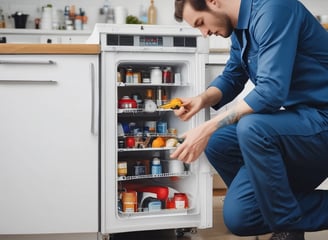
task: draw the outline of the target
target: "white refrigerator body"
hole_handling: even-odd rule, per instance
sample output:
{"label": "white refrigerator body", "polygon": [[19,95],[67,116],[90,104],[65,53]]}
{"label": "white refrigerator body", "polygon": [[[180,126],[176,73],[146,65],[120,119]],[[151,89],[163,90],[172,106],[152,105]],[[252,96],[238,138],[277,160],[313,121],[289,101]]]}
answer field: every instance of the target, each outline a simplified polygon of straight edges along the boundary
{"label": "white refrigerator body", "polygon": [[[164,185],[179,192],[184,192],[188,194],[189,208],[182,211],[177,211],[164,209],[160,211],[125,214],[119,211],[118,194],[121,187],[126,182],[120,182],[117,172],[118,162],[121,153],[137,157],[151,151],[156,151],[150,148],[123,150],[118,148],[118,124],[119,118],[118,101],[126,92],[141,91],[148,87],[163,87],[168,90],[170,98],[194,96],[205,90],[205,65],[208,60],[207,42],[195,29],[178,27],[161,27],[161,31],[170,36],[196,37],[197,41],[197,47],[135,46],[108,46],[107,33],[140,36],[162,36],[155,27],[150,26],[145,28],[137,26],[129,26],[125,29],[107,28],[100,33],[102,49],[101,58],[101,155],[101,174],[100,189],[101,193],[100,224],[100,230],[102,234],[149,230],[188,228],[212,228],[212,174],[205,155],[201,155],[199,159],[190,165],[186,176],[151,178],[135,180],[145,185],[144,181],[156,185]],[[118,83],[118,67],[123,66],[131,66],[136,67],[145,66],[150,67],[171,65],[175,71],[180,73],[182,83],[176,84],[160,84],[156,86],[152,84],[132,84]],[[183,122],[174,116],[173,111],[164,113],[158,113],[158,115],[165,114],[170,126],[174,126],[180,134],[192,128],[205,121],[205,111],[201,111],[188,122]],[[133,121],[143,117],[147,118],[147,113],[141,112],[124,118]],[[165,148],[156,150],[157,152],[169,154],[172,150]]]}

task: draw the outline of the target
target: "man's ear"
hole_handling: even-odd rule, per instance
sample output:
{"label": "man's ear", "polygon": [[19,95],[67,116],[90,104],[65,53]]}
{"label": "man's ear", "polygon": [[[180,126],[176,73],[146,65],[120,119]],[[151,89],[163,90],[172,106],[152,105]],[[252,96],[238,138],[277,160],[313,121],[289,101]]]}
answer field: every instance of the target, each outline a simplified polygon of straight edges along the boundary
{"label": "man's ear", "polygon": [[218,8],[219,8],[220,4],[219,0],[205,0],[206,2],[206,4],[209,9]]}

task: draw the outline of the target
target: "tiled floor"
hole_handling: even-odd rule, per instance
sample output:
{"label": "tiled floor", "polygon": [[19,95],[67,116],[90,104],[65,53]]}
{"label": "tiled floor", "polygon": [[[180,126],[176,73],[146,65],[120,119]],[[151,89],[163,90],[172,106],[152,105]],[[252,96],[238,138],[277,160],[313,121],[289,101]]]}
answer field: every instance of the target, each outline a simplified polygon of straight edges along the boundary
{"label": "tiled floor", "polygon": [[[177,236],[174,230],[150,231],[138,232],[119,234],[113,235],[111,240],[133,240],[137,239],[148,240],[203,240],[260,240],[267,240],[270,238],[270,234],[260,236],[259,235],[257,239],[256,236],[244,237],[238,237],[231,234],[224,225],[222,218],[222,202],[219,196],[215,196],[213,200],[214,205],[213,218],[213,228],[209,229],[199,229],[196,233],[192,233],[188,231],[184,233],[182,237],[177,237]],[[328,240],[328,230],[324,231],[312,233],[306,233],[305,238],[308,240]]]}

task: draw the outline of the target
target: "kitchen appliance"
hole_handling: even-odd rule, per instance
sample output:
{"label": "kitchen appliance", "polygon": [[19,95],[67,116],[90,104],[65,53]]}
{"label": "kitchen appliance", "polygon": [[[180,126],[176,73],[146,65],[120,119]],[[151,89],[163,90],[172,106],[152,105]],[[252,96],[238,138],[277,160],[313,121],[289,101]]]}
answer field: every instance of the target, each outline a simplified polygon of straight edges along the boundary
{"label": "kitchen appliance", "polygon": [[27,27],[26,26],[27,19],[29,15],[27,14],[25,14],[21,12],[15,12],[15,13],[11,15],[14,18],[15,28],[23,29]]}
{"label": "kitchen appliance", "polygon": [[[197,95],[205,89],[205,65],[208,60],[208,40],[202,37],[198,30],[185,26],[120,25],[104,24],[97,24],[97,28],[100,34],[101,54],[101,186],[100,232],[105,235],[123,232],[164,229],[208,228],[212,226],[212,177],[209,165],[204,155],[194,162],[176,171],[172,168],[157,174],[151,174],[152,159],[157,158],[166,163],[173,160],[169,157],[177,145],[165,144],[168,139],[176,139],[175,144],[180,140],[178,134],[186,131],[205,121],[205,112],[201,111],[188,122],[183,122],[178,119],[171,108],[164,109],[155,104],[153,110],[149,111],[147,107],[127,108],[118,108],[118,102],[125,96],[132,96],[137,93],[144,100],[151,100],[155,102],[167,103],[169,99]],[[154,68],[162,70],[169,69],[172,76],[177,76],[176,79],[160,81],[122,81],[121,72],[132,71],[142,78],[149,78],[151,72]],[[157,197],[152,196],[146,204],[137,206],[124,212],[122,192],[136,191],[139,199],[145,192],[155,193]],[[134,138],[136,144],[123,147],[120,127],[120,122],[127,126],[134,126],[132,130],[125,131],[123,138],[128,139]],[[118,169],[123,160],[127,165],[128,171],[127,175],[118,175]],[[142,164],[144,171],[140,174],[135,174],[135,169],[129,170],[138,164]],[[153,123],[154,127],[150,130],[149,123]]]}

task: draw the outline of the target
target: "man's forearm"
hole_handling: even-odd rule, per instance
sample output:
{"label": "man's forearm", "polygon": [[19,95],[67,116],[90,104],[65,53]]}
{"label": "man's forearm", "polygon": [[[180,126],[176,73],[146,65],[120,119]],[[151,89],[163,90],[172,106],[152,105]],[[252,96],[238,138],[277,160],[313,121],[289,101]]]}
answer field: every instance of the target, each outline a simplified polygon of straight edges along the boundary
{"label": "man's forearm", "polygon": [[217,129],[225,126],[233,124],[239,121],[239,119],[248,114],[251,114],[253,111],[249,106],[244,100],[240,100],[242,101],[239,101],[226,111],[225,111],[218,115],[210,121],[212,121],[212,124],[216,126],[215,128]]}
{"label": "man's forearm", "polygon": [[203,108],[211,107],[212,106],[218,103],[222,98],[222,93],[218,88],[214,87],[209,87],[208,89],[198,96],[201,98]]}

